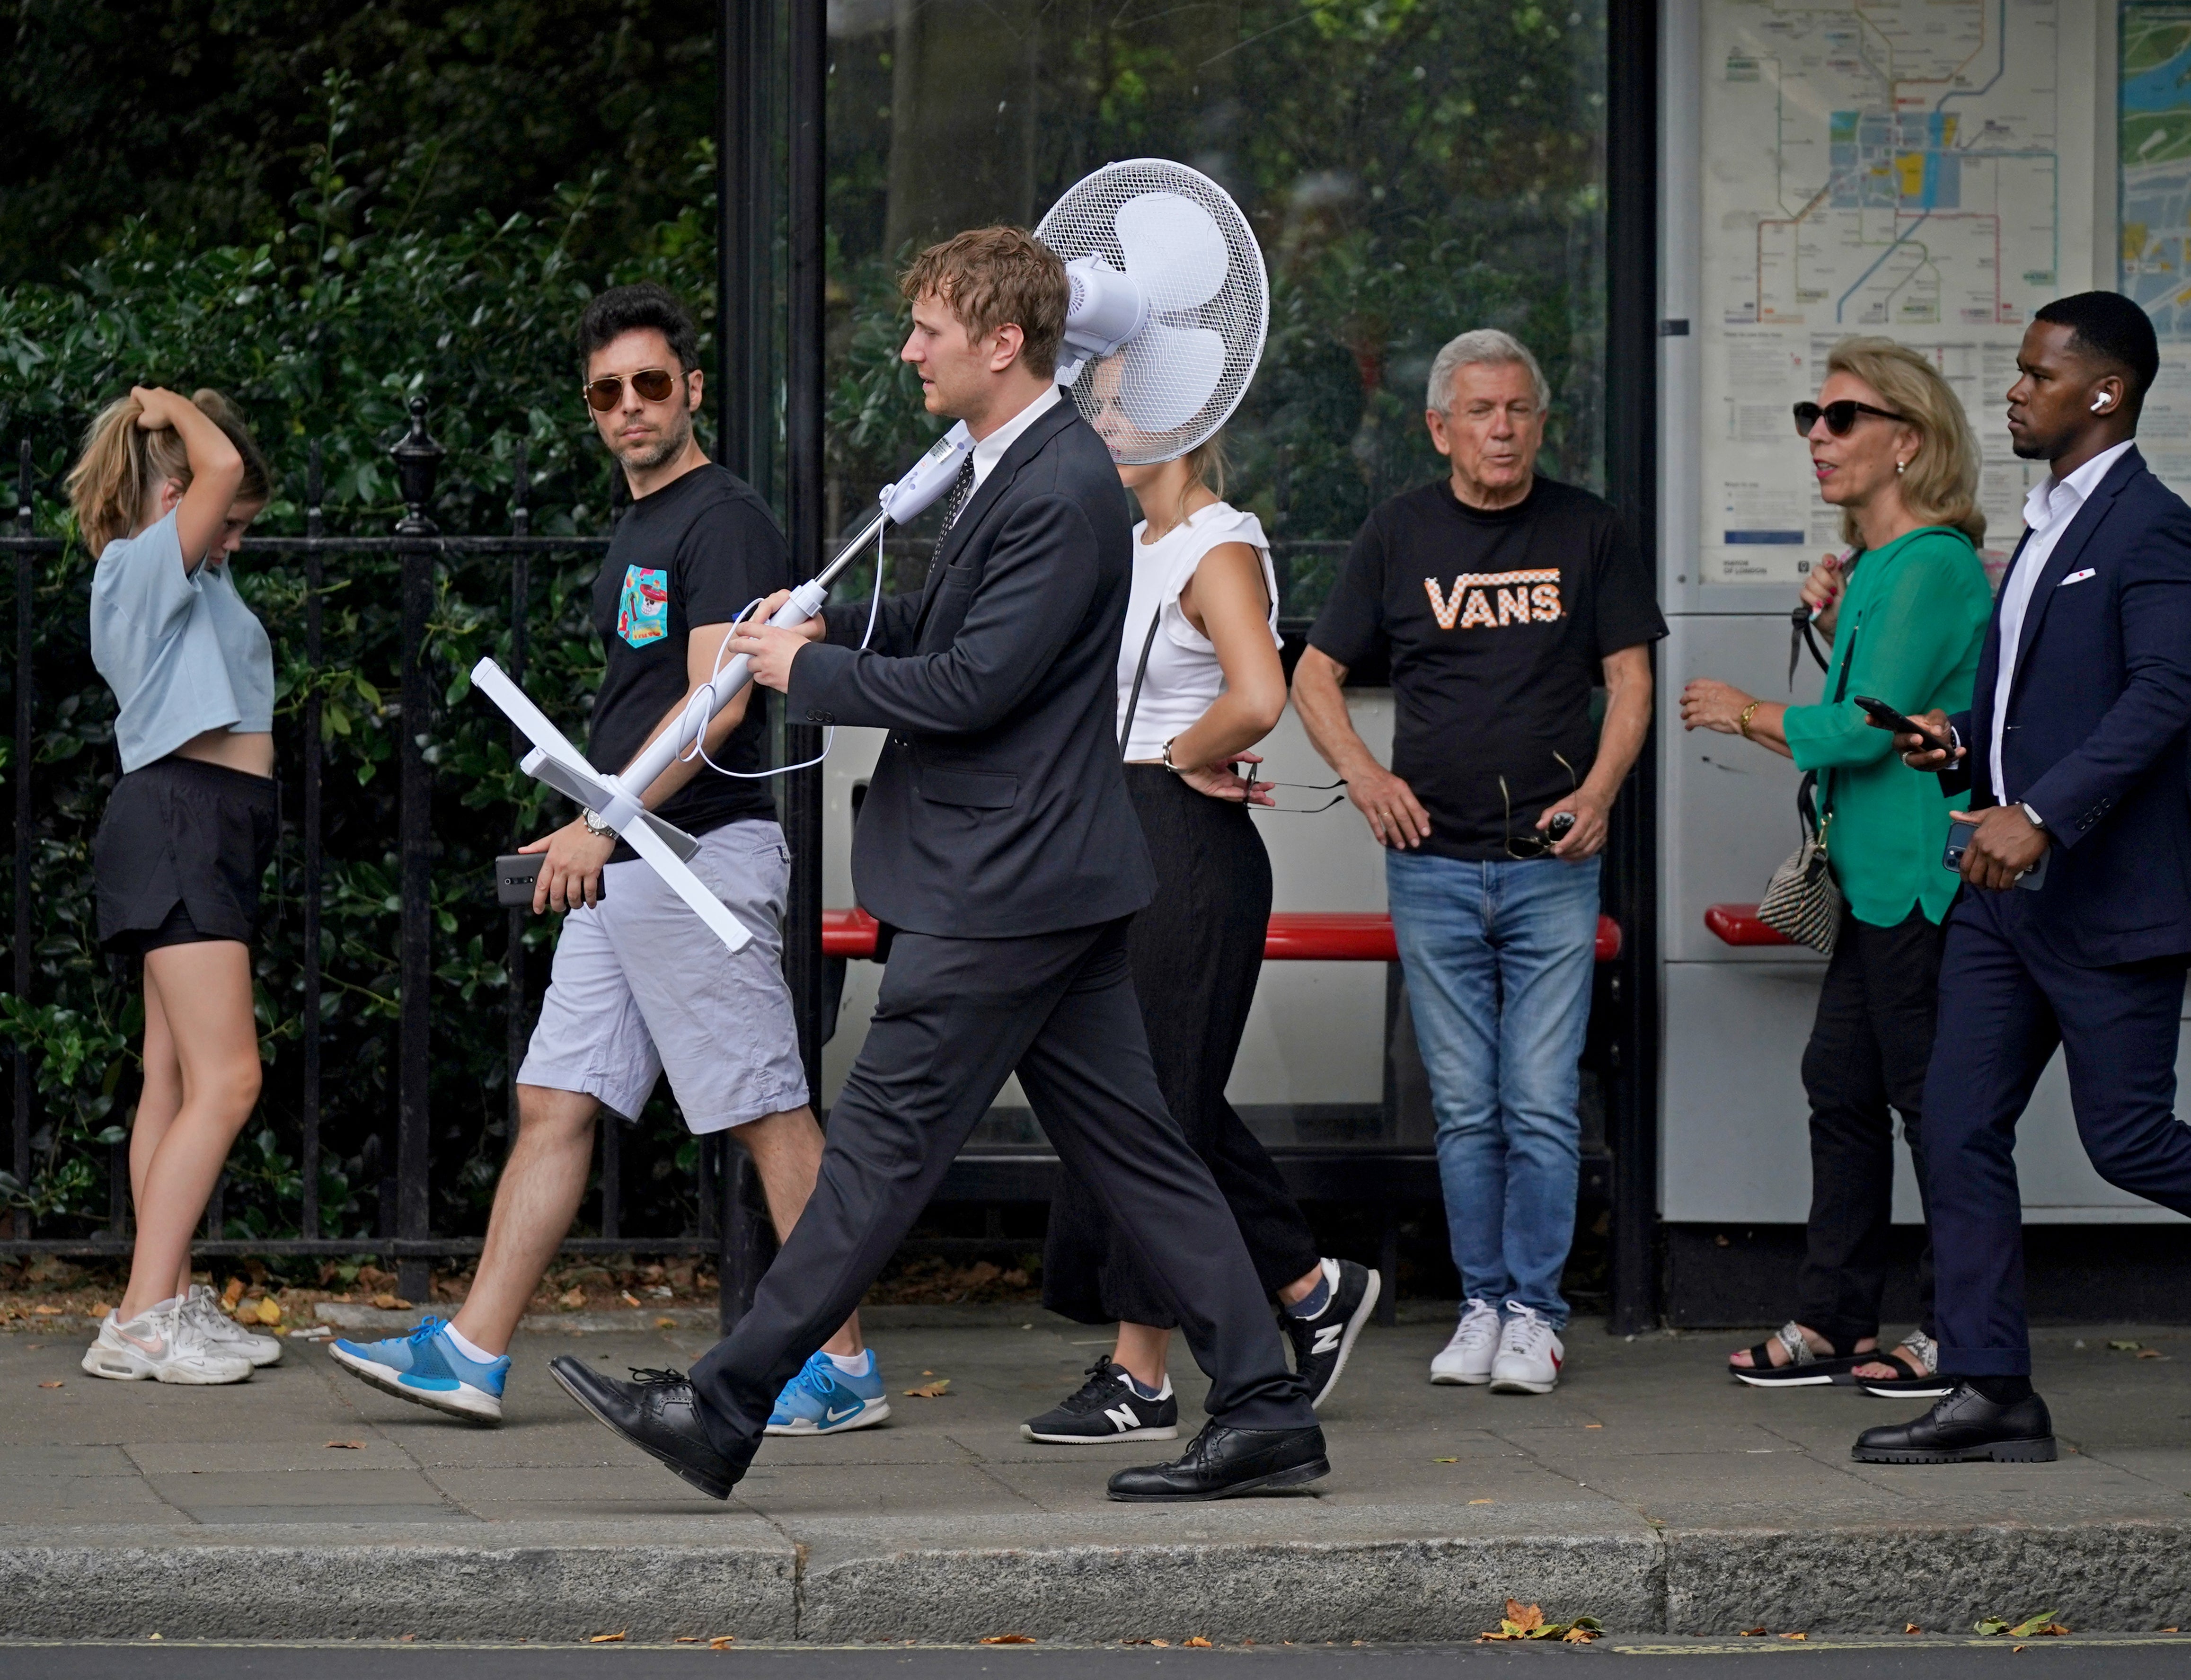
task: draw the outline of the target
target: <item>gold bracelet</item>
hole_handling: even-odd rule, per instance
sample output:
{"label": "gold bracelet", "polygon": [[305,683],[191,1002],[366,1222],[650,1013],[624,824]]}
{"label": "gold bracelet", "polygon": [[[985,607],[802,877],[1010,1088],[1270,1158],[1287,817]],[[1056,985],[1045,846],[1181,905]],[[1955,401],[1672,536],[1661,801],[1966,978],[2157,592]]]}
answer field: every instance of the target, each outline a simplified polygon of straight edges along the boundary
{"label": "gold bracelet", "polygon": [[1738,732],[1744,738],[1754,740],[1750,733],[1750,724],[1755,715],[1763,703],[1760,700],[1754,699],[1742,710],[1738,721]]}

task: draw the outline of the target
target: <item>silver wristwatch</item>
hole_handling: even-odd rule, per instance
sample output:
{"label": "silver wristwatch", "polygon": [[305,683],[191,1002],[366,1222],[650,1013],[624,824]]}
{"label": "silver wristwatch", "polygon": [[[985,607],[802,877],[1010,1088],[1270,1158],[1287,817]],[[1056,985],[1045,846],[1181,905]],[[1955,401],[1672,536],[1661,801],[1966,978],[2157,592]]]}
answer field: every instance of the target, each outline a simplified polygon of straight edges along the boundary
{"label": "silver wristwatch", "polygon": [[589,832],[597,836],[606,837],[615,837],[617,831],[606,823],[597,813],[589,808],[581,808],[580,818]]}

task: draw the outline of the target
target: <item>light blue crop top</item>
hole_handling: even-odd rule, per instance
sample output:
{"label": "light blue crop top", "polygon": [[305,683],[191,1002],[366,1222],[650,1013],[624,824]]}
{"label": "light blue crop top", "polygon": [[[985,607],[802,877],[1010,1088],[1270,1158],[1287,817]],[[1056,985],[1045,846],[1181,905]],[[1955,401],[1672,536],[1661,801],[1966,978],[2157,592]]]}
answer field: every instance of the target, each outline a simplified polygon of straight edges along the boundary
{"label": "light blue crop top", "polygon": [[208,729],[243,733],[271,731],[274,678],[270,642],[261,624],[242,599],[225,564],[207,562],[185,572],[175,513],[172,512],[139,535],[111,541],[98,559],[93,583],[89,627],[93,662],[120,703],[115,735],[125,774],[153,763]]}

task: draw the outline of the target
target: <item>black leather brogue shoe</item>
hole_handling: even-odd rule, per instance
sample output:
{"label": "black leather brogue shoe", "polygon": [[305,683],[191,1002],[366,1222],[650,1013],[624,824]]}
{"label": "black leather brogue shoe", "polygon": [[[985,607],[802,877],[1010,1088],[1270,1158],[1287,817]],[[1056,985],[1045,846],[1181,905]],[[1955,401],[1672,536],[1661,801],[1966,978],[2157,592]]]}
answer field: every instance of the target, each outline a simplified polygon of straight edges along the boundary
{"label": "black leather brogue shoe", "polygon": [[2048,1409],[2037,1393],[2006,1404],[1989,1400],[1966,1382],[1937,1400],[1927,1414],[1909,1423],[1874,1427],[1863,1432],[1852,1451],[1855,1461],[1880,1464],[1931,1465],[1966,1462],[2031,1463],[2055,1461],[2058,1455]]}
{"label": "black leather brogue shoe", "polygon": [[1108,1480],[1108,1496],[1116,1501],[1173,1502],[1207,1501],[1305,1484],[1330,1473],[1321,1427],[1314,1426],[1278,1430],[1231,1429],[1213,1421],[1204,1426],[1180,1458],[1170,1462],[1119,1471]]}
{"label": "black leather brogue shoe", "polygon": [[718,1499],[727,1499],[744,1469],[728,1461],[714,1448],[695,1411],[691,1385],[685,1373],[633,1367],[628,1383],[597,1371],[571,1355],[561,1355],[550,1361],[550,1374],[582,1407],[604,1426],[641,1449],[699,1490]]}

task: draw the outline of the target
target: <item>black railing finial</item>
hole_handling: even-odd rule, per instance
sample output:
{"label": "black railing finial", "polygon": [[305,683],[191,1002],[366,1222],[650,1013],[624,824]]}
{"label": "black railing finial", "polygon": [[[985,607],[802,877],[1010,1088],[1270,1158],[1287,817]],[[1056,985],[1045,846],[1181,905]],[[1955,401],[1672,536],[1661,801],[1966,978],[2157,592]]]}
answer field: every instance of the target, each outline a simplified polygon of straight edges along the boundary
{"label": "black railing finial", "polygon": [[408,511],[396,528],[400,535],[433,535],[437,529],[425,510],[433,499],[439,464],[447,450],[430,436],[426,425],[427,402],[423,395],[412,398],[409,406],[410,422],[407,434],[389,451],[396,465],[402,494]]}
{"label": "black railing finial", "polygon": [[512,469],[512,502],[511,518],[513,534],[521,537],[530,535],[529,483],[529,439],[521,436],[515,441]]}
{"label": "black railing finial", "polygon": [[34,474],[33,445],[26,437],[20,443],[17,489],[17,515],[21,534],[32,534],[34,519],[32,494]]}

